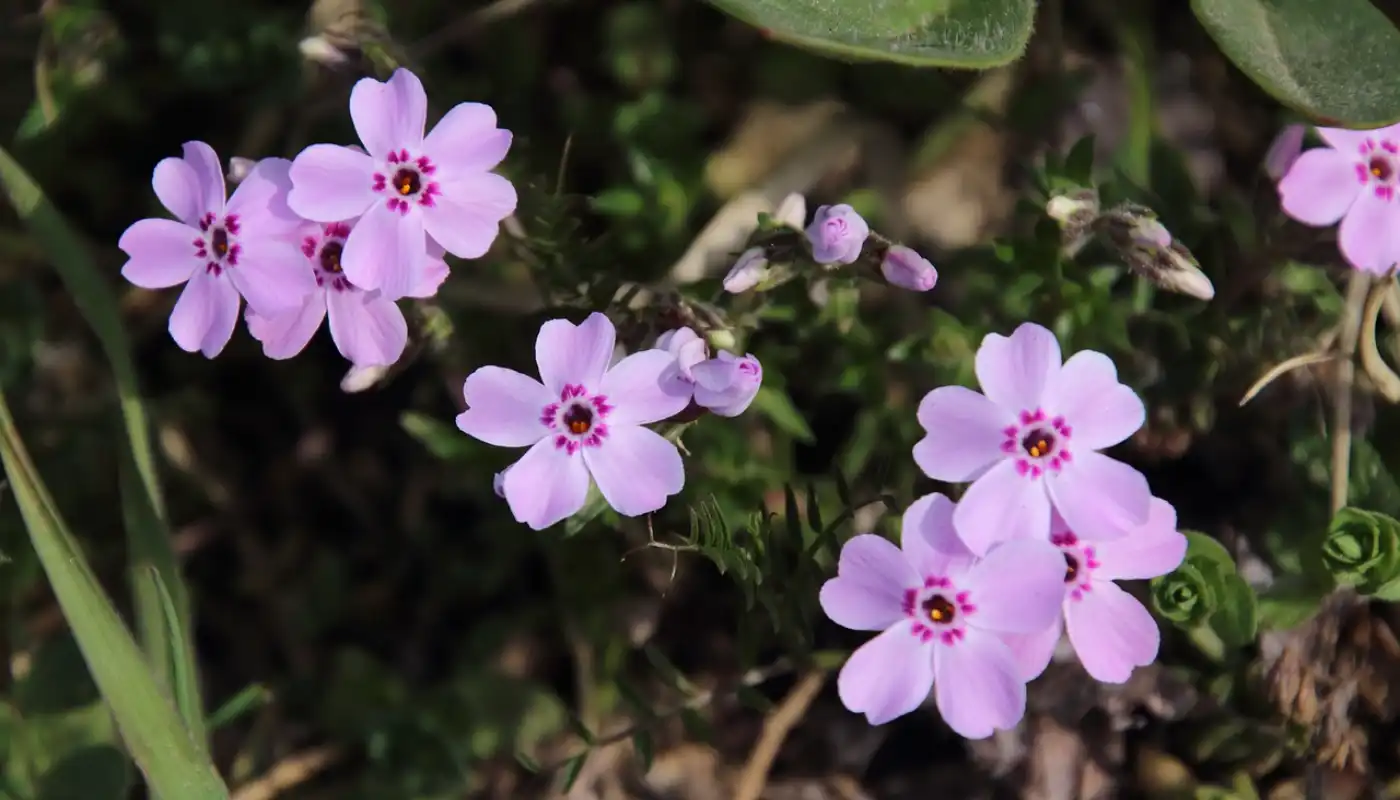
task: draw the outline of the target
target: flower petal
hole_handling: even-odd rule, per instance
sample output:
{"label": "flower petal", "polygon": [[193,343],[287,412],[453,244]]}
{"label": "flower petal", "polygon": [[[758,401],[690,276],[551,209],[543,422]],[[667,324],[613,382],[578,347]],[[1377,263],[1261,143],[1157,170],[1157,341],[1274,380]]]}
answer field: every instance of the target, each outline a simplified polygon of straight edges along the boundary
{"label": "flower petal", "polygon": [[188,352],[202,352],[208,359],[218,355],[230,339],[238,317],[239,295],[230,282],[205,270],[198,270],[190,279],[173,308],[169,323],[169,329],[172,337],[180,347]]}
{"label": "flower petal", "polygon": [[624,425],[610,428],[600,447],[583,447],[583,458],[601,493],[611,507],[623,516],[637,516],[659,510],[669,497],[680,492],[684,484],[684,469],[681,457],[675,445],[651,430],[637,426]]}
{"label": "flower petal", "polygon": [[976,373],[982,390],[991,401],[1013,413],[1025,410],[1033,410],[1040,405],[1045,387],[1061,365],[1061,351],[1058,341],[1051,331],[1036,323],[1022,323],[1008,338],[995,333],[986,335],[976,354]]}
{"label": "flower petal", "polygon": [[204,206],[205,201],[199,179],[193,167],[183,159],[171,157],[160,160],[153,172],[152,185],[157,198],[168,211],[187,225],[196,226],[204,213],[215,210]]}
{"label": "flower petal", "polygon": [[314,272],[308,268],[306,258],[289,239],[269,237],[244,237],[239,240],[240,253],[237,264],[226,268],[227,277],[255,312],[264,315],[275,315],[300,308],[308,294],[317,289]]}
{"label": "flower petal", "polygon": [[1355,158],[1331,148],[1318,148],[1302,152],[1278,185],[1282,210],[1290,217],[1306,224],[1318,226],[1330,225],[1340,220],[1357,198],[1362,186],[1355,173]]}
{"label": "flower petal", "polygon": [[961,386],[945,386],[933,390],[922,399],[917,411],[918,420],[927,433],[913,448],[914,460],[927,475],[937,480],[960,482],[974,479],[1003,456],[1000,447],[1005,438],[1004,427],[1012,421],[1011,414],[1000,408],[983,395]]}
{"label": "flower petal", "polygon": [[238,186],[225,208],[226,215],[239,215],[244,218],[245,228],[258,236],[277,235],[293,235],[307,223],[289,207],[288,200],[292,186],[290,175],[291,162],[280,158],[265,158],[260,160]]}
{"label": "flower petal", "polygon": [[451,182],[440,184],[442,193],[434,197],[434,205],[423,207],[424,224],[429,235],[448,252],[462,258],[477,258],[485,254],[499,233],[499,222],[516,210],[517,192],[507,179],[493,173],[479,173],[458,178]]}
{"label": "flower petal", "polygon": [[449,179],[476,172],[484,172],[494,168],[503,160],[512,142],[511,131],[497,129],[497,117],[491,106],[480,103],[460,103],[448,111],[436,124],[423,141],[423,150],[439,168],[440,173]]}
{"label": "flower petal", "polygon": [[1139,471],[1123,463],[1093,451],[1075,451],[1073,460],[1060,471],[1047,475],[1050,494],[1056,508],[1072,531],[1081,538],[1095,540],[1116,539],[1147,523],[1152,496],[1145,478]]}
{"label": "flower petal", "polygon": [[1135,667],[1151,664],[1156,658],[1159,647],[1160,633],[1155,620],[1139,601],[1110,581],[1094,581],[1078,601],[1070,600],[1065,609],[1067,633],[1082,664],[1091,677],[1105,683],[1125,683]]}
{"label": "flower petal", "polygon": [[1186,537],[1177,530],[1177,516],[1174,508],[1166,501],[1154,497],[1151,501],[1148,522],[1141,528],[1119,539],[1095,543],[1095,557],[1101,565],[1094,570],[1094,577],[1109,580],[1125,580],[1148,579],[1167,574],[1178,567],[1184,558],[1188,543]]}
{"label": "flower petal", "polygon": [[933,493],[917,499],[904,513],[901,526],[901,546],[906,558],[920,576],[944,576],[951,569],[963,569],[970,564],[974,556],[958,536],[953,524],[954,502],[940,493]]}
{"label": "flower petal", "polygon": [[1400,124],[1371,130],[1357,130],[1319,127],[1315,129],[1319,135],[1328,145],[1341,151],[1345,154],[1359,154],[1361,146],[1368,139],[1375,141],[1388,138],[1393,140],[1400,139]]}
{"label": "flower petal", "polygon": [[588,471],[582,459],[554,446],[553,440],[545,439],[536,443],[516,462],[506,469],[503,484],[503,493],[516,520],[536,530],[543,530],[577,513],[583,506],[587,498],[589,483]]}
{"label": "flower petal", "polygon": [[985,555],[992,546],[1000,542],[1016,539],[1048,540],[1050,520],[1050,501],[1041,482],[1018,474],[1014,461],[1004,460],[970,485],[954,511],[954,523],[961,539],[974,554]]}
{"label": "flower petal", "polygon": [[357,367],[391,365],[398,361],[407,343],[407,325],[403,313],[393,301],[384,298],[377,292],[347,291],[327,292],[329,325],[333,339],[342,355]]}
{"label": "flower petal", "polygon": [[1061,551],[1047,541],[1011,540],[996,546],[957,583],[958,587],[969,592],[976,610],[968,614],[968,624],[979,628],[1006,633],[1034,633],[1055,623],[1065,596],[1064,579],[1066,563]]}
{"label": "flower petal", "polygon": [[345,147],[327,144],[316,144],[305,149],[292,161],[289,173],[292,187],[288,196],[288,204],[295,213],[306,219],[321,222],[335,222],[360,217],[376,200],[373,185],[374,162],[372,158],[361,152]]}
{"label": "flower petal", "polygon": [[290,358],[303,350],[322,323],[326,315],[325,293],[318,291],[309,294],[299,309],[269,317],[259,315],[250,307],[245,314],[250,334],[262,343],[264,352],[267,357],[278,360]]}
{"label": "flower petal", "polygon": [[922,586],[922,579],[900,549],[884,538],[873,534],[860,534],[846,542],[840,553],[836,577],[824,583],[819,596],[820,604],[828,617],[841,626],[857,630],[883,630],[904,617],[903,605],[906,591]]}
{"label": "flower petal", "polygon": [[216,213],[224,208],[226,196],[223,167],[215,151],[207,143],[200,141],[185,142],[182,148],[183,158],[194,172],[202,207],[199,211]]}
{"label": "flower petal", "polygon": [[518,447],[530,445],[538,441],[549,432],[541,420],[542,410],[555,399],[545,387],[533,378],[512,370],[494,366],[478,368],[466,378],[463,389],[467,410],[456,417],[456,425],[465,433],[489,444],[507,447]]}
{"label": "flower petal", "polygon": [[423,141],[427,104],[426,94],[419,78],[407,69],[398,68],[385,83],[369,78],[360,79],[352,89],[350,100],[350,114],[357,133],[366,150],[377,159],[384,159],[391,151],[406,148],[416,152]]}
{"label": "flower petal", "polygon": [[953,645],[935,648],[934,662],[936,699],[939,710],[946,724],[960,735],[970,739],[982,739],[991,736],[996,729],[1012,729],[1024,715],[1026,699],[1025,685],[1019,678],[1016,663],[1008,646],[994,635],[970,628],[964,638]]}
{"label": "flower petal", "polygon": [[693,392],[689,385],[673,380],[663,380],[676,365],[676,358],[666,351],[653,349],[635,353],[624,358],[606,372],[598,386],[597,393],[606,396],[613,409],[607,416],[609,426],[626,425],[645,425],[675,416],[689,405]]}
{"label": "flower petal", "polygon": [[130,226],[122,235],[118,247],[130,257],[122,269],[122,276],[134,285],[149,289],[167,288],[188,280],[196,270],[203,271],[203,265],[195,255],[194,242],[202,237],[198,230],[182,223],[170,220],[153,218],[140,220]]}
{"label": "flower petal", "polygon": [[1063,623],[1058,615],[1052,625],[1042,630],[1026,634],[1001,634],[1000,637],[1011,651],[1016,664],[1019,679],[1028,682],[1040,676],[1048,667],[1052,660],[1063,631]]}
{"label": "flower petal", "polygon": [[351,231],[345,243],[341,261],[345,277],[357,287],[366,290],[378,290],[385,298],[396,299],[406,296],[424,270],[427,254],[422,217],[416,213],[400,214],[381,204],[374,204]]}
{"label": "flower petal", "polygon": [[1382,275],[1400,259],[1400,235],[1396,231],[1400,216],[1400,205],[1376,196],[1368,186],[1361,193],[1342,220],[1338,236],[1338,244],[1344,258],[1357,269],[1374,274]]}
{"label": "flower petal", "polygon": [[436,295],[441,285],[446,279],[450,273],[450,269],[440,255],[434,256],[430,247],[430,251],[422,269],[412,281],[410,288],[405,296],[415,298],[429,298]]}
{"label": "flower petal", "polygon": [[1145,423],[1145,406],[1133,390],[1118,381],[1116,369],[1111,359],[1101,353],[1087,350],[1076,353],[1050,381],[1045,394],[1045,405],[1051,414],[1064,416],[1071,426],[1074,445],[1079,448],[1102,449],[1123,442]]}
{"label": "flower petal", "polygon": [[912,622],[906,620],[898,623],[864,644],[851,655],[841,669],[837,682],[838,694],[844,706],[852,712],[863,713],[871,725],[881,725],[916,709],[924,702],[933,686],[934,674],[931,649],[912,633]]}
{"label": "flower petal", "polygon": [[542,325],[536,341],[536,358],[543,383],[557,399],[566,385],[581,385],[595,390],[600,385],[612,357],[615,344],[615,329],[613,323],[603,314],[595,312],[577,326],[564,319],[549,320]]}

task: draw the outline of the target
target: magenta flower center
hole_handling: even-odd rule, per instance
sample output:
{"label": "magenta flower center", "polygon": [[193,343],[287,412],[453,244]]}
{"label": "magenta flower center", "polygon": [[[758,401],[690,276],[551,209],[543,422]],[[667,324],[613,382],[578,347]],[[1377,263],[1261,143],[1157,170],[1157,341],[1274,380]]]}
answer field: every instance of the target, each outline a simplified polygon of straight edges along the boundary
{"label": "magenta flower center", "polygon": [[1064,579],[1067,598],[1076,601],[1081,600],[1084,595],[1092,590],[1092,574],[1101,564],[1097,559],[1094,548],[1081,540],[1071,531],[1052,533],[1051,543],[1060,548],[1066,564]]}
{"label": "magenta flower center", "polygon": [[903,611],[913,622],[911,633],[924,642],[938,641],[946,645],[952,645],[966,637],[966,620],[976,612],[976,607],[971,601],[970,592],[958,590],[950,579],[938,576],[926,577],[923,587],[907,589],[903,599]]}
{"label": "magenta flower center", "polygon": [[1388,181],[1392,176],[1394,171],[1389,160],[1378,156],[1372,158],[1368,166],[1368,170],[1370,174],[1381,181]]}
{"label": "magenta flower center", "polygon": [[1072,436],[1072,429],[1063,416],[1050,417],[1043,409],[1021,411],[1016,423],[1003,428],[1002,452],[1015,461],[1017,471],[1020,475],[1034,479],[1041,477],[1047,469],[1057,473],[1073,458],[1067,445]]}
{"label": "magenta flower center", "polygon": [[607,438],[609,431],[605,420],[614,408],[605,395],[591,394],[584,386],[569,383],[562,391],[559,402],[547,405],[541,410],[540,422],[553,433],[555,447],[571,455],[586,447],[598,447]]}
{"label": "magenta flower center", "polygon": [[196,258],[205,262],[206,271],[219,276],[226,267],[236,266],[242,249],[236,239],[241,227],[238,215],[229,215],[220,220],[214,213],[206,213],[198,223],[202,235],[192,241]]}
{"label": "magenta flower center", "polygon": [[1359,146],[1360,161],[1355,164],[1357,180],[1362,184],[1373,184],[1373,191],[1376,197],[1386,201],[1394,200],[1398,172],[1396,159],[1400,157],[1400,146],[1389,140],[1375,140],[1367,137]]}
{"label": "magenta flower center", "polygon": [[427,155],[412,156],[405,148],[388,154],[384,170],[372,174],[372,190],[387,195],[385,202],[388,208],[401,214],[407,214],[413,206],[432,207],[436,204],[435,198],[441,194],[440,184],[431,178],[438,169]]}

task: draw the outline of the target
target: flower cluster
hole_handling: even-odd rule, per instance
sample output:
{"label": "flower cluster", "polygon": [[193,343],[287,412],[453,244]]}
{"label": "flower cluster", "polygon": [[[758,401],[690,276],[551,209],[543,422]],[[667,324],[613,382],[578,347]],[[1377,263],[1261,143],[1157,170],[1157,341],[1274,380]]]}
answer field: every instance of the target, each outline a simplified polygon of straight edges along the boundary
{"label": "flower cluster", "polygon": [[1273,174],[1283,173],[1278,185],[1282,209],[1291,218],[1312,226],[1328,226],[1339,223],[1338,244],[1343,257],[1356,269],[1381,276],[1400,260],[1400,237],[1394,234],[1400,227],[1400,206],[1397,202],[1397,186],[1400,182],[1400,124],[1379,129],[1362,131],[1333,128],[1315,128],[1326,146],[1300,152],[1304,131],[1295,125],[1285,129],[1267,155],[1266,168]]}
{"label": "flower cluster", "polygon": [[227,200],[223,168],[213,149],[203,142],[186,143],[181,158],[166,158],[155,167],[152,186],[159,201],[176,219],[142,219],[126,230],[118,245],[129,257],[121,274],[134,285],[154,289],[186,284],[170,316],[169,331],[180,348],[214,358],[229,342],[244,300],[249,330],[271,358],[284,359],[301,352],[325,319],[339,351],[357,367],[393,364],[407,343],[407,323],[395,300],[434,296],[447,275],[446,252],[461,258],[480,258],[496,239],[500,222],[516,208],[516,192],[509,180],[490,172],[503,160],[511,144],[511,132],[497,128],[493,109],[478,103],[459,103],[425,134],[427,98],[416,75],[399,68],[387,82],[361,79],[350,93],[350,115],[363,147],[315,144],[292,159],[266,158],[251,165],[239,159],[235,171],[247,172]]}
{"label": "flower cluster", "polygon": [[1100,352],[1084,351],[1063,362],[1056,337],[1040,325],[1026,323],[1009,336],[987,335],[976,355],[976,373],[985,394],[954,385],[933,390],[921,402],[917,417],[928,434],[913,449],[915,461],[932,479],[971,483],[958,504],[937,493],[918,499],[903,516],[900,548],[874,535],[857,536],[843,547],[837,573],[821,590],[821,605],[831,620],[851,629],[883,631],[853,654],[841,672],[838,687],[843,704],[879,725],[918,707],[932,690],[945,721],[963,737],[982,738],[1015,726],[1025,711],[1025,684],[1044,671],[1064,630],[1086,671],[1097,680],[1117,683],[1156,658],[1160,633],[1148,610],[1113,581],[1149,578],[1168,573],[1184,559],[1186,544],[1170,504],[1152,496],[1141,473],[1099,452],[1126,439],[1142,425],[1146,412],[1137,394],[1118,380],[1114,364]]}
{"label": "flower cluster", "polygon": [[612,321],[596,312],[577,326],[564,319],[549,320],[540,328],[535,349],[540,380],[498,366],[481,367],[467,377],[463,389],[467,409],[455,421],[463,432],[493,446],[529,448],[522,457],[496,477],[496,491],[505,498],[516,520],[540,531],[569,517],[584,508],[591,480],[610,507],[626,517],[655,512],[684,487],[683,463],[676,444],[644,426],[682,415],[693,405],[724,417],[738,416],[751,404],[761,386],[762,370],[756,357],[722,352],[710,358],[705,340],[688,327],[662,333],[652,349],[638,351],[613,363],[617,336]]}

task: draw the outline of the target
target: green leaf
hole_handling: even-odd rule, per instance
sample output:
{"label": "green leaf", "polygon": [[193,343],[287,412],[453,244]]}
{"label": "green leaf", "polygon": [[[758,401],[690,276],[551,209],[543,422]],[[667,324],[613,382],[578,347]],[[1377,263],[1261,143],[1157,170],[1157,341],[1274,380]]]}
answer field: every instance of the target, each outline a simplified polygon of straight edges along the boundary
{"label": "green leaf", "polygon": [[449,425],[434,417],[419,412],[407,411],[400,416],[400,425],[407,433],[422,444],[434,457],[444,460],[455,460],[467,458],[472,451],[471,440],[454,427]]}
{"label": "green leaf", "polygon": [[[128,568],[132,583],[141,642],[161,684],[176,691],[176,702],[199,748],[204,748],[204,713],[198,693],[197,666],[191,644],[188,593],[179,572],[165,520],[164,502],[150,439],[150,424],[145,412],[127,337],[122,325],[118,303],[104,276],[95,266],[83,242],[23,168],[0,147],[0,188],[45,252],[86,321],[92,327],[113,369],[127,441],[119,456],[123,514],[128,541]],[[177,650],[161,590],[150,578],[152,568],[160,575],[175,611],[175,624],[183,632],[184,647]]]}
{"label": "green leaf", "polygon": [[633,745],[641,764],[642,772],[650,771],[654,755],[654,745],[651,733],[643,728],[639,728],[633,735]]}
{"label": "green leaf", "polygon": [[1400,33],[1370,0],[1192,0],[1192,10],[1226,56],[1255,82],[1281,102],[1325,124],[1374,129],[1400,120],[1400,83],[1394,78],[1400,71]]}
{"label": "green leaf", "polygon": [[840,59],[890,61],[917,66],[987,68],[1008,63],[1022,55],[1031,31],[1035,8],[1034,0],[872,0],[868,2],[824,2],[820,0],[710,0],[716,7],[763,30],[769,37]]}
{"label": "green leaf", "polygon": [[247,713],[266,704],[273,698],[272,692],[260,684],[251,684],[239,692],[208,716],[207,727],[211,730],[216,730],[235,721]]}
{"label": "green leaf", "polygon": [[693,708],[686,707],[680,713],[680,718],[688,736],[693,739],[705,743],[713,742],[714,732],[708,721],[700,712]]}
{"label": "green leaf", "polygon": [[120,750],[108,745],[89,746],[72,752],[43,775],[39,782],[36,800],[120,800],[128,796],[132,776],[128,760]]}
{"label": "green leaf", "polygon": [[229,794],[211,763],[153,677],[147,661],[105,593],[56,508],[19,437],[4,397],[0,392],[0,457],[33,545],[94,680],[110,708],[130,753],[140,768],[153,792],[166,800],[224,800]]}
{"label": "green leaf", "polygon": [[1322,599],[1328,591],[1329,587],[1316,586],[1300,580],[1289,580],[1294,576],[1283,576],[1265,591],[1258,595],[1258,613],[1261,626],[1277,630],[1291,629],[1311,618],[1318,611]]}
{"label": "green leaf", "polygon": [[793,404],[787,394],[781,391],[765,386],[758,391],[753,403],[753,408],[766,416],[782,431],[805,443],[815,442],[815,436],[806,420]]}
{"label": "green leaf", "polygon": [[1187,537],[1188,546],[1185,558],[1190,559],[1199,557],[1214,563],[1231,572],[1235,570],[1234,560],[1226,548],[1217,540],[1203,533],[1187,530],[1181,532]]}
{"label": "green leaf", "polygon": [[1063,176],[1070,179],[1080,186],[1086,187],[1091,185],[1094,162],[1095,137],[1091,134],[1083,137],[1074,144],[1066,157],[1062,170]]}
{"label": "green leaf", "polygon": [[1217,608],[1209,620],[1209,625],[1227,646],[1243,647],[1253,642],[1256,636],[1258,627],[1258,613],[1257,600],[1253,590],[1240,576],[1232,573],[1226,576],[1217,593]]}
{"label": "green leaf", "polygon": [[569,793],[577,780],[586,760],[588,753],[584,752],[569,758],[565,764],[563,770],[563,784],[562,789],[565,794]]}

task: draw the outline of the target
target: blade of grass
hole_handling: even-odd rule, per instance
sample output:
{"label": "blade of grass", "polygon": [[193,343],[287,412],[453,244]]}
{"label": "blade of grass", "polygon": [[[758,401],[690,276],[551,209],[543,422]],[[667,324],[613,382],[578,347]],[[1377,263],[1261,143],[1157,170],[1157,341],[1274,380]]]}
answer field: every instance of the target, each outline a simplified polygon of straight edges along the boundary
{"label": "blade of grass", "polygon": [[[172,691],[185,722],[201,749],[206,746],[203,706],[198,691],[198,673],[192,645],[188,593],[179,571],[165,520],[164,501],[157,474],[148,419],[143,406],[127,337],[120,318],[116,299],[92,261],[86,247],[35,182],[4,148],[0,148],[0,186],[51,262],[85,319],[92,327],[113,369],[128,444],[122,455],[121,484],[125,525],[128,539],[128,573],[134,595],[138,634],[158,680]],[[175,615],[167,615],[163,594],[168,594]]]}
{"label": "blade of grass", "polygon": [[0,457],[33,545],[94,680],[113,714],[127,747],[155,795],[170,800],[227,800],[228,792],[218,774],[153,677],[140,649],[104,592],[53,503],[20,438],[2,391],[0,391]]}

